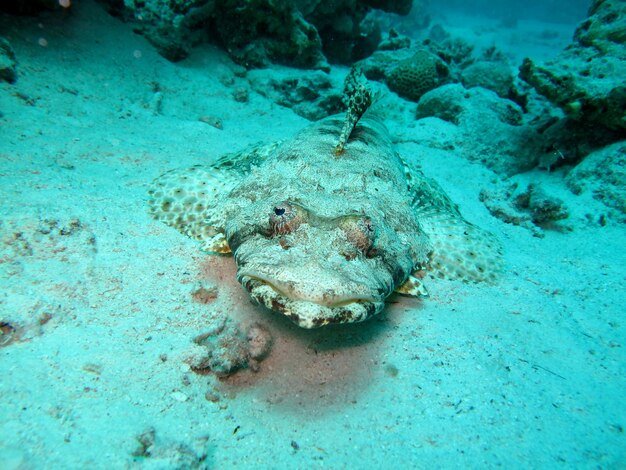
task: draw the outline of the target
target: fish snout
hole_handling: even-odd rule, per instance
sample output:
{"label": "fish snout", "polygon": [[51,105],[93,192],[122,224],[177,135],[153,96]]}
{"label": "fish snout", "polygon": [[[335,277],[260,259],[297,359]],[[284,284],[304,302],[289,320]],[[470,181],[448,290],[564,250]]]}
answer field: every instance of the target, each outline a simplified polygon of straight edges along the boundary
{"label": "fish snout", "polygon": [[371,302],[380,300],[387,295],[387,289],[377,285],[372,285],[368,282],[357,282],[344,276],[339,272],[317,268],[310,266],[296,267],[285,267],[278,269],[274,265],[255,269],[246,268],[239,271],[237,276],[240,281],[245,277],[254,279],[269,286],[280,294],[293,300],[307,301],[328,307],[333,307],[359,301],[367,301]]}
{"label": "fish snout", "polygon": [[245,275],[238,275],[238,279],[257,303],[284,315],[300,327],[308,329],[317,328],[328,324],[350,323],[363,321],[381,311],[385,305],[383,301],[372,301],[353,297],[350,299],[338,297],[335,292],[327,292],[326,298],[322,293],[321,303],[316,296],[312,301],[307,298],[288,296],[275,285],[258,278]]}

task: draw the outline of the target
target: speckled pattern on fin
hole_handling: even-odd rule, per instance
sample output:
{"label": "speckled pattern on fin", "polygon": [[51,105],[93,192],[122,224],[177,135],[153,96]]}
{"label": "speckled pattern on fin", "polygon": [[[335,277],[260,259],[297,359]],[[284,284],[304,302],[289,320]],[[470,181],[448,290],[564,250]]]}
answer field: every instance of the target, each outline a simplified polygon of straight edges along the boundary
{"label": "speckled pattern on fin", "polygon": [[251,167],[259,165],[282,144],[282,141],[277,141],[269,144],[257,144],[242,150],[238,152],[226,154],[220,157],[216,162],[211,165],[212,169],[223,170],[230,170],[242,174],[248,173]]}
{"label": "speckled pattern on fin", "polygon": [[433,249],[427,269],[435,277],[476,282],[494,282],[502,268],[502,248],[495,236],[466,221],[461,215],[457,207],[433,179],[427,178],[418,170],[410,170],[410,189],[413,196],[412,204],[417,213],[420,224],[432,243]]}
{"label": "speckled pattern on fin", "polygon": [[149,192],[149,201],[150,213],[155,219],[175,228],[182,233],[190,237],[201,241],[203,250],[214,253],[229,254],[230,250],[223,234],[224,222],[221,218],[221,213],[219,209],[220,201],[232,188],[234,184],[233,178],[217,170],[199,165],[190,168],[173,170],[164,174],[155,181]]}
{"label": "speckled pattern on fin", "polygon": [[402,285],[395,289],[397,293],[413,297],[424,298],[429,296],[428,292],[420,279],[412,275],[409,276],[409,277]]}
{"label": "speckled pattern on fin", "polygon": [[223,200],[237,183],[241,175],[249,171],[252,166],[260,164],[263,159],[277,148],[278,142],[268,145],[251,147],[239,152],[225,155],[220,158],[212,165],[196,165],[190,168],[174,170],[167,172],[155,180],[149,192],[149,202],[150,212],[155,219],[175,228],[182,233],[202,242],[202,249],[210,253],[227,254],[231,252],[224,235],[224,221],[221,206]]}

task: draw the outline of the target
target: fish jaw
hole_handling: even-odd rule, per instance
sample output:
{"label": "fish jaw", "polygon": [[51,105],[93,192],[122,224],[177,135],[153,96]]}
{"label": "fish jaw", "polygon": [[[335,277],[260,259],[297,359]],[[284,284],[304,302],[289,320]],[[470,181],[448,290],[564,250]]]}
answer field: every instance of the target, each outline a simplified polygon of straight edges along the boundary
{"label": "fish jaw", "polygon": [[244,275],[237,278],[255,301],[269,309],[283,314],[300,327],[307,329],[318,328],[329,324],[350,323],[361,322],[383,310],[385,305],[383,300],[371,300],[356,298],[339,303],[326,305],[310,300],[292,298],[286,295],[269,282],[253,277]]}

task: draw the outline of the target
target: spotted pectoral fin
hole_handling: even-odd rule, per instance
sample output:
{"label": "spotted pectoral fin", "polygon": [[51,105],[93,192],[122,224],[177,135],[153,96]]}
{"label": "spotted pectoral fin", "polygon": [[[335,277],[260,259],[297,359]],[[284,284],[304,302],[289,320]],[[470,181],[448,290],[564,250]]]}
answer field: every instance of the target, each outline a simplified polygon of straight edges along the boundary
{"label": "spotted pectoral fin", "polygon": [[424,230],[428,233],[433,247],[428,268],[431,274],[439,278],[454,279],[476,282],[495,282],[503,266],[501,244],[494,235],[462,219],[443,214],[439,217],[431,220],[429,224],[424,224]]}
{"label": "spotted pectoral fin", "polygon": [[403,295],[420,298],[424,298],[429,296],[428,292],[423,284],[421,279],[412,275],[410,275],[408,279],[400,286],[395,289],[395,293],[396,292]]}
{"label": "spotted pectoral fin", "polygon": [[257,144],[237,152],[226,154],[219,158],[212,166],[213,169],[223,172],[229,172],[242,175],[248,173],[253,166],[258,166],[264,162],[282,144],[282,140],[266,144]]}
{"label": "spotted pectoral fin", "polygon": [[434,180],[427,178],[418,170],[410,170],[410,191],[413,197],[412,204],[417,214],[421,227],[428,236],[432,246],[432,250],[428,267],[429,272],[436,277],[477,282],[481,281],[494,282],[503,266],[501,244],[494,235],[466,221],[460,213],[456,204],[452,202],[443,190]]}
{"label": "spotted pectoral fin", "polygon": [[238,152],[224,155],[211,165],[197,165],[190,168],[173,170],[165,173],[154,181],[149,191],[149,202],[150,212],[154,218],[175,228],[182,233],[202,242],[202,249],[210,253],[227,254],[231,252],[224,234],[225,223],[223,207],[231,191],[251,168],[259,165],[276,150],[280,142],[270,144],[253,146]]}
{"label": "spotted pectoral fin", "polygon": [[224,199],[236,184],[236,179],[228,172],[221,171],[211,167],[197,165],[190,168],[173,170],[165,173],[154,181],[149,192],[149,209],[151,214],[155,219],[175,228],[182,233],[202,242],[202,249],[208,252],[223,254],[231,253],[224,235],[224,221],[221,208]]}

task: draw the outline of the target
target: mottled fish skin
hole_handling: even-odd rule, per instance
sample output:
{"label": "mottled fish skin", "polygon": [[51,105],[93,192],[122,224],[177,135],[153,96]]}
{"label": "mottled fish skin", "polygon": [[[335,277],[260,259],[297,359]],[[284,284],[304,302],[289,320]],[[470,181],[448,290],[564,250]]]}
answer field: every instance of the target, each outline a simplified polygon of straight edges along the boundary
{"label": "mottled fish skin", "polygon": [[[342,117],[334,116],[309,126],[283,145],[259,167],[246,176],[231,193],[225,206],[226,218],[225,230],[228,243],[234,253],[238,268],[237,278],[257,301],[274,310],[281,311],[301,327],[310,328],[328,324],[361,321],[381,311],[385,300],[419,265],[427,263],[430,246],[410,205],[411,200],[403,164],[394,149],[385,127],[376,119],[363,119],[356,127],[343,154],[336,156],[334,150],[343,122]],[[276,208],[284,208],[296,213],[296,223],[285,233],[276,233],[268,223]],[[358,243],[359,238],[370,239],[370,243]],[[363,234],[366,221],[368,233]]]}
{"label": "mottled fish skin", "polygon": [[[499,263],[499,246],[488,247],[494,254],[484,263],[476,246],[457,250],[457,245],[478,244],[490,236],[463,220],[456,207],[433,181],[409,170],[395,150],[385,126],[375,117],[365,117],[359,121],[341,155],[336,155],[335,149],[343,122],[342,116],[331,116],[307,127],[290,140],[263,150],[250,151],[254,161],[246,163],[246,154],[221,159],[219,163],[206,169],[194,167],[191,173],[168,173],[155,183],[150,202],[155,217],[204,242],[206,250],[219,252],[232,251],[237,265],[237,279],[257,302],[283,314],[303,328],[314,328],[329,324],[362,321],[381,311],[388,296],[407,281],[416,282],[411,273],[430,268],[442,277],[484,280],[482,275]],[[211,177],[220,183],[219,190],[202,188]],[[432,255],[438,250],[443,251],[439,265]]]}

